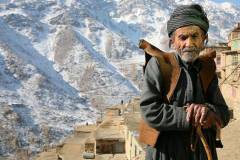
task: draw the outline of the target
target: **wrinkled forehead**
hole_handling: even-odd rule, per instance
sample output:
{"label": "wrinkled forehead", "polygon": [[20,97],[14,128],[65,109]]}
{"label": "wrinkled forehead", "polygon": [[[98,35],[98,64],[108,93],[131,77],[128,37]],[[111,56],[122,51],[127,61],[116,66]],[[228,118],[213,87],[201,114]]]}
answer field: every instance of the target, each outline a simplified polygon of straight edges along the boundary
{"label": "wrinkled forehead", "polygon": [[204,33],[204,31],[199,27],[195,25],[190,25],[192,26],[187,26],[179,28],[175,31],[175,35],[178,35],[176,36],[181,35],[203,35]]}

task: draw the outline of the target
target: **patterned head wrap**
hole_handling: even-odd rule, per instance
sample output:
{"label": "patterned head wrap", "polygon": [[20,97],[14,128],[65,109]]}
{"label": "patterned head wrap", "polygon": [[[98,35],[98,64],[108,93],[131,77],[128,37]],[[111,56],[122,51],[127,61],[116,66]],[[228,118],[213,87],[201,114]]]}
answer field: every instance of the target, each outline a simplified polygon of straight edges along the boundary
{"label": "patterned head wrap", "polygon": [[167,29],[169,37],[171,36],[173,32],[177,29],[185,26],[194,25],[198,26],[206,33],[207,33],[209,26],[209,22],[206,14],[201,6],[197,4],[194,4],[190,5],[181,5],[179,6],[175,9],[170,17],[169,21],[167,23]]}

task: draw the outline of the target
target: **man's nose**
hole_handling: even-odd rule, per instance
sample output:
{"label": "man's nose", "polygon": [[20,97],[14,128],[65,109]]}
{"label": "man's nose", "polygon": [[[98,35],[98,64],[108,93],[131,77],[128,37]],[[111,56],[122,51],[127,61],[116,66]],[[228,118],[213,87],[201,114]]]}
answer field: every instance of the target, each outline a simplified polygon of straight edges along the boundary
{"label": "man's nose", "polygon": [[185,46],[188,47],[194,47],[194,42],[192,38],[190,38],[186,39],[186,41]]}

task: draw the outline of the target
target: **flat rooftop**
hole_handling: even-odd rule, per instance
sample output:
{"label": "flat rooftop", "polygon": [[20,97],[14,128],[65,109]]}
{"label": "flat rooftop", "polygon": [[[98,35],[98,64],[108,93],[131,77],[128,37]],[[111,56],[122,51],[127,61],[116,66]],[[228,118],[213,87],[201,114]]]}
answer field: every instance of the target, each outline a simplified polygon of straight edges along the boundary
{"label": "flat rooftop", "polygon": [[124,139],[124,124],[123,126],[124,121],[123,117],[117,116],[109,116],[99,125],[95,133],[96,140],[103,139]]}

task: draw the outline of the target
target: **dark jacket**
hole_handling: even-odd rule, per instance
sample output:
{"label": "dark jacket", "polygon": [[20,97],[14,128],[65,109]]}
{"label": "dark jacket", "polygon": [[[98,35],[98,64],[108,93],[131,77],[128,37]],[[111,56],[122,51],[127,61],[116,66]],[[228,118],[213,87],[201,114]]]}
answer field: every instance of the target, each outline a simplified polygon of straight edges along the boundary
{"label": "dark jacket", "polygon": [[[196,63],[191,66],[184,64],[176,54],[181,71],[181,74],[174,92],[169,104],[165,103],[164,102],[161,95],[164,94],[162,75],[160,71],[160,66],[156,58],[154,56],[148,63],[145,71],[144,80],[144,84],[142,93],[140,106],[143,118],[147,122],[149,126],[161,132],[158,138],[157,144],[155,148],[148,146],[147,151],[147,159],[160,160],[185,160],[196,159],[203,160],[207,159],[202,145],[200,141],[198,141],[196,152],[193,154],[190,149],[191,125],[186,120],[186,113],[183,107],[184,107],[187,102],[191,102],[203,104],[207,104],[221,119],[224,126],[229,122],[229,115],[228,108],[225,102],[218,86],[218,80],[216,74],[208,89],[206,95],[203,94],[203,90],[198,74],[202,64]],[[213,154],[214,160],[218,159],[217,158],[215,146],[215,128],[211,128],[203,130],[205,136],[211,148]]]}

